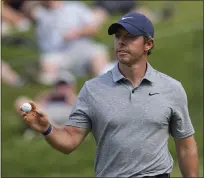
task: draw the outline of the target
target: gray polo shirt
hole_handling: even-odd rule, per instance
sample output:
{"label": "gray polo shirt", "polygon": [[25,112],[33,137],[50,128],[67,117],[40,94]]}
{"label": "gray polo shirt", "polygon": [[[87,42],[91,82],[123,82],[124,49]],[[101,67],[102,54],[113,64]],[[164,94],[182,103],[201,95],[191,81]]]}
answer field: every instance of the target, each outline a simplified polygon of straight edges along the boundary
{"label": "gray polo shirt", "polygon": [[80,92],[75,106],[71,114],[67,125],[70,125],[78,127],[89,128],[92,132],[96,142],[95,173],[95,177],[137,177],[152,176],[165,173],[169,173],[172,171],[173,161],[168,149],[168,140],[170,133],[175,139],[180,139],[193,135],[194,131],[188,112],[187,99],[186,94],[180,82],[164,74],[157,71],[148,63],[145,75],[141,82],[137,87],[133,87],[129,81],[118,71],[118,64],[110,71],[100,76],[86,82]]}

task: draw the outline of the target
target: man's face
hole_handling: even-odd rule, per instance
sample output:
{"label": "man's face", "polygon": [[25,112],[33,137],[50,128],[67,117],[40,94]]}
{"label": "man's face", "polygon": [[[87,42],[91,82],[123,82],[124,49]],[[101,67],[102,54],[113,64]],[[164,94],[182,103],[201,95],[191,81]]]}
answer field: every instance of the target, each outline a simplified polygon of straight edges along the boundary
{"label": "man's face", "polygon": [[148,49],[150,49],[147,44],[144,43],[144,37],[142,36],[134,36],[128,33],[125,29],[121,28],[120,27],[116,33],[115,32],[114,43],[114,48],[116,56],[119,61],[120,62],[127,65],[131,65],[137,62],[142,56],[147,54]]}
{"label": "man's face", "polygon": [[62,82],[57,84],[56,83],[55,90],[59,95],[65,95],[70,92],[74,92],[74,88],[73,84],[69,84]]}

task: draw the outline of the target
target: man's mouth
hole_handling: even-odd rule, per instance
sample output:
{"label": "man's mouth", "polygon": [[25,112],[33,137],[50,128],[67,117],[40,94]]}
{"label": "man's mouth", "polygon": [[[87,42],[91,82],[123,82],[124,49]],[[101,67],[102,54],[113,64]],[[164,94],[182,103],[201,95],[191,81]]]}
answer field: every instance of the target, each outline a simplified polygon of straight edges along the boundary
{"label": "man's mouth", "polygon": [[123,54],[124,53],[125,54],[129,52],[126,50],[120,49],[116,51],[118,52],[116,53],[122,53]]}
{"label": "man's mouth", "polygon": [[127,51],[121,50],[117,52],[117,55],[122,56],[129,54]]}

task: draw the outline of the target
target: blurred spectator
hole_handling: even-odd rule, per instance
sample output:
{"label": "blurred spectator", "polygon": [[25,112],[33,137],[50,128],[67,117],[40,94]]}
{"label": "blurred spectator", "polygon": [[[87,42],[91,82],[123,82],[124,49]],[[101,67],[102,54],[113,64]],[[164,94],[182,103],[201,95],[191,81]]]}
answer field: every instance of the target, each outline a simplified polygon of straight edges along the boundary
{"label": "blurred spectator", "polygon": [[[53,88],[47,90],[42,92],[38,95],[35,97],[34,101],[37,105],[40,110],[46,112],[48,115],[51,123],[57,127],[63,127],[69,116],[76,99],[76,81],[73,75],[72,75],[66,71],[61,71],[58,76],[53,87]],[[16,99],[15,104],[15,108],[18,113],[20,113],[19,110],[23,103],[30,101],[31,99],[26,96],[20,96]],[[36,134],[31,129],[26,126],[24,132],[24,136],[25,138],[32,139]]]}
{"label": "blurred spectator", "polygon": [[102,8],[105,10],[110,14],[125,14],[132,10],[138,3],[134,0],[118,1],[116,1],[110,0],[110,1],[95,0],[94,6],[97,8],[97,7]]}
{"label": "blurred spectator", "polygon": [[17,72],[14,71],[8,63],[2,60],[1,63],[1,69],[0,67],[1,77],[2,81],[7,84],[14,87],[20,87],[24,86],[25,82],[26,81],[22,79]]}
{"label": "blurred spectator", "polygon": [[164,1],[163,5],[162,10],[160,13],[161,17],[161,20],[165,21],[163,20],[168,20],[172,18],[175,12],[175,3],[168,1]]}
{"label": "blurred spectator", "polygon": [[84,3],[80,2],[69,1],[65,2],[59,1],[41,1],[42,7],[35,8],[31,14],[33,19],[35,19],[37,40],[42,53],[40,63],[42,71],[40,73],[39,79],[41,83],[46,84],[52,84],[53,80],[56,76],[57,72],[62,69],[67,69],[77,75],[83,76],[89,73],[96,75],[100,74],[106,64],[108,63],[109,59],[108,53],[106,47],[93,41],[92,37],[97,33],[101,25],[94,16],[93,11],[87,7]]}
{"label": "blurred spectator", "polygon": [[111,0],[109,1],[95,0],[94,7],[94,12],[96,15],[101,21],[101,23],[103,23],[107,20],[110,15],[119,14],[123,14],[134,11],[134,12],[141,13],[145,15],[155,23],[160,21],[163,20],[169,19],[173,14],[173,8],[172,3],[168,2],[164,2],[164,4],[162,8],[157,11],[153,11],[147,7],[143,6],[139,3],[140,2],[135,0],[119,1],[115,1]]}
{"label": "blurred spectator", "polygon": [[12,26],[13,26],[19,31],[25,31],[29,30],[31,24],[30,23],[29,19],[25,16],[21,10],[22,7],[24,2],[23,0],[6,0],[2,1],[2,35],[5,35],[10,33]]}

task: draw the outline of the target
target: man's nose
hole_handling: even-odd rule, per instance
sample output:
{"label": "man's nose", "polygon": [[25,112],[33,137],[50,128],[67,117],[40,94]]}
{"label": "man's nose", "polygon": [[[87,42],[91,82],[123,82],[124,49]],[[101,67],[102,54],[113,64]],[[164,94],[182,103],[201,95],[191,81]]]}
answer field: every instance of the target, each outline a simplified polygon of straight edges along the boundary
{"label": "man's nose", "polygon": [[125,40],[124,36],[121,36],[119,39],[118,44],[121,45],[125,45]]}

